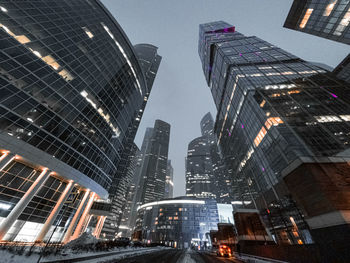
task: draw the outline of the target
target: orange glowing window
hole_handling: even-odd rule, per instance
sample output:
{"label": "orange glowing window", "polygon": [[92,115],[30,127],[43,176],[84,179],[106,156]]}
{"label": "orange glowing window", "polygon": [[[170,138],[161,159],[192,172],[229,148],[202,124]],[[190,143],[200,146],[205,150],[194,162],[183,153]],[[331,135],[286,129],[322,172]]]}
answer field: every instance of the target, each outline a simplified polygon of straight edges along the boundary
{"label": "orange glowing window", "polygon": [[332,3],[328,4],[323,14],[323,16],[329,16],[331,13],[334,7],[337,2],[337,0],[333,1]]}
{"label": "orange glowing window", "polygon": [[169,220],[172,220],[173,218],[174,217],[169,217]]}
{"label": "orange glowing window", "polygon": [[274,97],[280,97],[282,95],[279,93],[274,93],[276,94],[272,94],[269,96]]}
{"label": "orange glowing window", "polygon": [[164,210],[162,209],[161,207],[159,210],[160,212]]}
{"label": "orange glowing window", "polygon": [[302,245],[303,244],[302,240],[298,239],[298,244]]}
{"label": "orange glowing window", "polygon": [[260,105],[261,108],[264,107],[264,106],[266,102],[267,101],[263,100]]}
{"label": "orange glowing window", "polygon": [[313,11],[313,9],[307,9],[307,10],[299,26],[300,28],[304,28],[306,25]]}
{"label": "orange glowing window", "polygon": [[[265,126],[263,126],[254,140],[254,143],[256,147],[259,145],[267,133],[268,130],[273,126],[277,126],[284,122],[278,117],[269,117],[265,123]],[[267,128],[267,130],[264,128],[266,127]]]}
{"label": "orange glowing window", "polygon": [[159,216],[162,216],[163,214],[164,213],[159,213]]}
{"label": "orange glowing window", "polygon": [[178,220],[178,217],[174,217],[174,220]]}
{"label": "orange glowing window", "polygon": [[295,94],[300,93],[300,90],[295,90],[291,91],[288,91],[288,94]]}
{"label": "orange glowing window", "polygon": [[179,211],[182,211],[182,208],[179,208]]}

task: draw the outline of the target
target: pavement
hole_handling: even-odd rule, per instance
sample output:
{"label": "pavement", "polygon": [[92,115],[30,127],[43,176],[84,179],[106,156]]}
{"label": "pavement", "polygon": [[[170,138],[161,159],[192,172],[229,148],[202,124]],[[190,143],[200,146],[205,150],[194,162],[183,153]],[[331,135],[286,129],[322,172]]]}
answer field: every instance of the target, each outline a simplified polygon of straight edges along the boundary
{"label": "pavement", "polygon": [[163,250],[151,252],[143,255],[131,256],[127,258],[123,259],[109,260],[108,263],[213,263],[220,262],[233,263],[231,262],[238,263],[243,263],[243,262],[234,257],[227,258],[223,257],[219,257],[213,253],[202,251],[183,250],[177,249],[166,249],[168,250]]}

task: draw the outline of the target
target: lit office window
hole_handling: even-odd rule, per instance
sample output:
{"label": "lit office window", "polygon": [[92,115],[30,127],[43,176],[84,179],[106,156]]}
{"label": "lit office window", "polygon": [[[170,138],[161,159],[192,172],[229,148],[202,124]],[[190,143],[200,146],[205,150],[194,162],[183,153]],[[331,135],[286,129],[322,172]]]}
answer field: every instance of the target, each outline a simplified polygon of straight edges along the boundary
{"label": "lit office window", "polygon": [[347,12],[344,16],[343,19],[342,19],[334,32],[334,35],[340,36],[345,29],[349,24],[350,20],[350,7]]}
{"label": "lit office window", "polygon": [[82,28],[88,36],[89,38],[93,38],[94,36],[90,30],[86,27],[82,27]]}
{"label": "lit office window", "polygon": [[307,10],[299,26],[300,28],[304,28],[306,25],[313,11],[313,9],[307,9]]}
{"label": "lit office window", "polygon": [[323,14],[323,16],[329,16],[331,13],[334,7],[337,2],[337,0],[333,1],[332,3],[328,4]]}

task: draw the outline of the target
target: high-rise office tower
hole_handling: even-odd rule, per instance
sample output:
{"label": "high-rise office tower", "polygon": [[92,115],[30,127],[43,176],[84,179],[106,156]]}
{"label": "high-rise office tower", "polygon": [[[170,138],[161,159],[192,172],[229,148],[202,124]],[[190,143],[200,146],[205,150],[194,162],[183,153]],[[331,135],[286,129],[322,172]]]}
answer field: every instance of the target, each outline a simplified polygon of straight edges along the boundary
{"label": "high-rise office tower", "polygon": [[347,44],[350,44],[350,2],[347,0],[326,0],[322,1],[316,0],[294,0],[294,1],[284,24],[284,27],[314,35]]}
{"label": "high-rise office tower", "polygon": [[132,232],[135,226],[137,215],[137,208],[141,205],[145,203],[163,199],[165,198],[165,193],[168,157],[168,153],[170,134],[170,124],[167,123],[161,120],[156,120],[153,128],[147,128],[145,134],[139,155],[137,159],[135,175],[135,182],[136,188],[132,203],[130,210],[129,225],[127,226],[130,230]]}
{"label": "high-rise office tower", "polygon": [[218,202],[222,202],[224,198],[226,203],[230,197],[229,191],[230,183],[230,179],[225,166],[220,155],[218,146],[217,145],[217,140],[214,134],[214,121],[209,111],[201,120],[200,125],[202,136],[191,141],[188,146],[188,152],[186,160],[186,196],[193,196],[205,198],[216,198]]}
{"label": "high-rise office tower", "polygon": [[218,111],[215,130],[223,155],[228,158],[229,169],[232,169],[235,200],[240,200],[244,206],[259,209],[276,241],[298,244],[313,242],[330,245],[326,242],[342,243],[340,232],[344,231],[350,237],[347,216],[350,212],[349,191],[350,168],[348,164],[350,156],[349,146],[350,140],[350,89],[348,84],[322,69],[254,36],[248,37],[236,32],[232,25],[221,21],[200,25],[199,40],[199,53],[204,73]]}
{"label": "high-rise office tower", "polygon": [[173,190],[174,186],[173,177],[174,170],[172,164],[171,165],[171,160],[168,160],[167,165],[166,177],[165,188],[165,193],[164,198],[173,198]]}
{"label": "high-rise office tower", "polygon": [[[47,239],[55,223],[59,224],[59,229],[52,240],[66,242],[79,236],[84,230],[90,217],[90,209],[95,199],[106,199],[112,182],[118,178],[117,169],[128,140],[130,127],[134,125],[139,112],[149,92],[145,77],[133,47],[117,22],[98,0],[78,1],[2,1],[0,11],[1,18],[0,35],[2,46],[0,54],[0,153],[0,193],[1,210],[0,239],[7,240],[41,241]],[[95,236],[99,236],[99,231],[105,217],[101,216]]]}
{"label": "high-rise office tower", "polygon": [[124,140],[126,145],[120,155],[120,159],[115,178],[109,191],[111,203],[110,213],[105,222],[102,232],[103,237],[110,239],[115,238],[118,228],[119,223],[124,212],[123,211],[127,201],[126,199],[134,171],[130,172],[130,168],[133,167],[133,161],[136,150],[134,140],[150,94],[162,57],[157,54],[157,47],[149,44],[139,44],[134,46],[135,52],[145,78],[147,89],[144,95],[142,105],[135,112],[134,122],[129,126]]}
{"label": "high-rise office tower", "polygon": [[[143,203],[150,202],[163,199],[165,192],[165,186],[167,166],[170,134],[170,124],[167,123],[161,120],[156,120],[155,122],[154,129],[146,131],[145,141],[146,139],[148,141],[146,149],[145,147],[143,166],[141,170],[141,180],[142,180],[140,192],[140,198],[139,202]],[[151,133],[149,138],[148,132]]]}
{"label": "high-rise office tower", "polygon": [[136,172],[139,162],[140,151],[135,143],[133,149],[134,147],[133,153],[130,157],[131,161],[128,167],[128,179],[126,190],[123,196],[121,196],[122,202],[121,200],[122,205],[120,210],[121,212],[115,228],[114,226],[115,236],[120,237],[130,237],[131,233],[129,228],[131,211],[133,203],[133,201],[139,181],[139,173]]}

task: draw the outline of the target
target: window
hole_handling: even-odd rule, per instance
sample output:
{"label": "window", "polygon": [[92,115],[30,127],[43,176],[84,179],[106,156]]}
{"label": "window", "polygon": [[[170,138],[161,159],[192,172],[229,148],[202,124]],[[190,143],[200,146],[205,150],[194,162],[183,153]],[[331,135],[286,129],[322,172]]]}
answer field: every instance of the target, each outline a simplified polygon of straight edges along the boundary
{"label": "window", "polygon": [[323,16],[329,16],[331,13],[337,1],[338,0],[334,0],[332,3],[328,4],[323,14]]}
{"label": "window", "polygon": [[299,26],[300,28],[304,28],[306,25],[313,11],[313,9],[307,9],[307,10]]}
{"label": "window", "polygon": [[90,30],[86,27],[82,27],[82,28],[88,36],[89,38],[93,38],[94,36]]}

